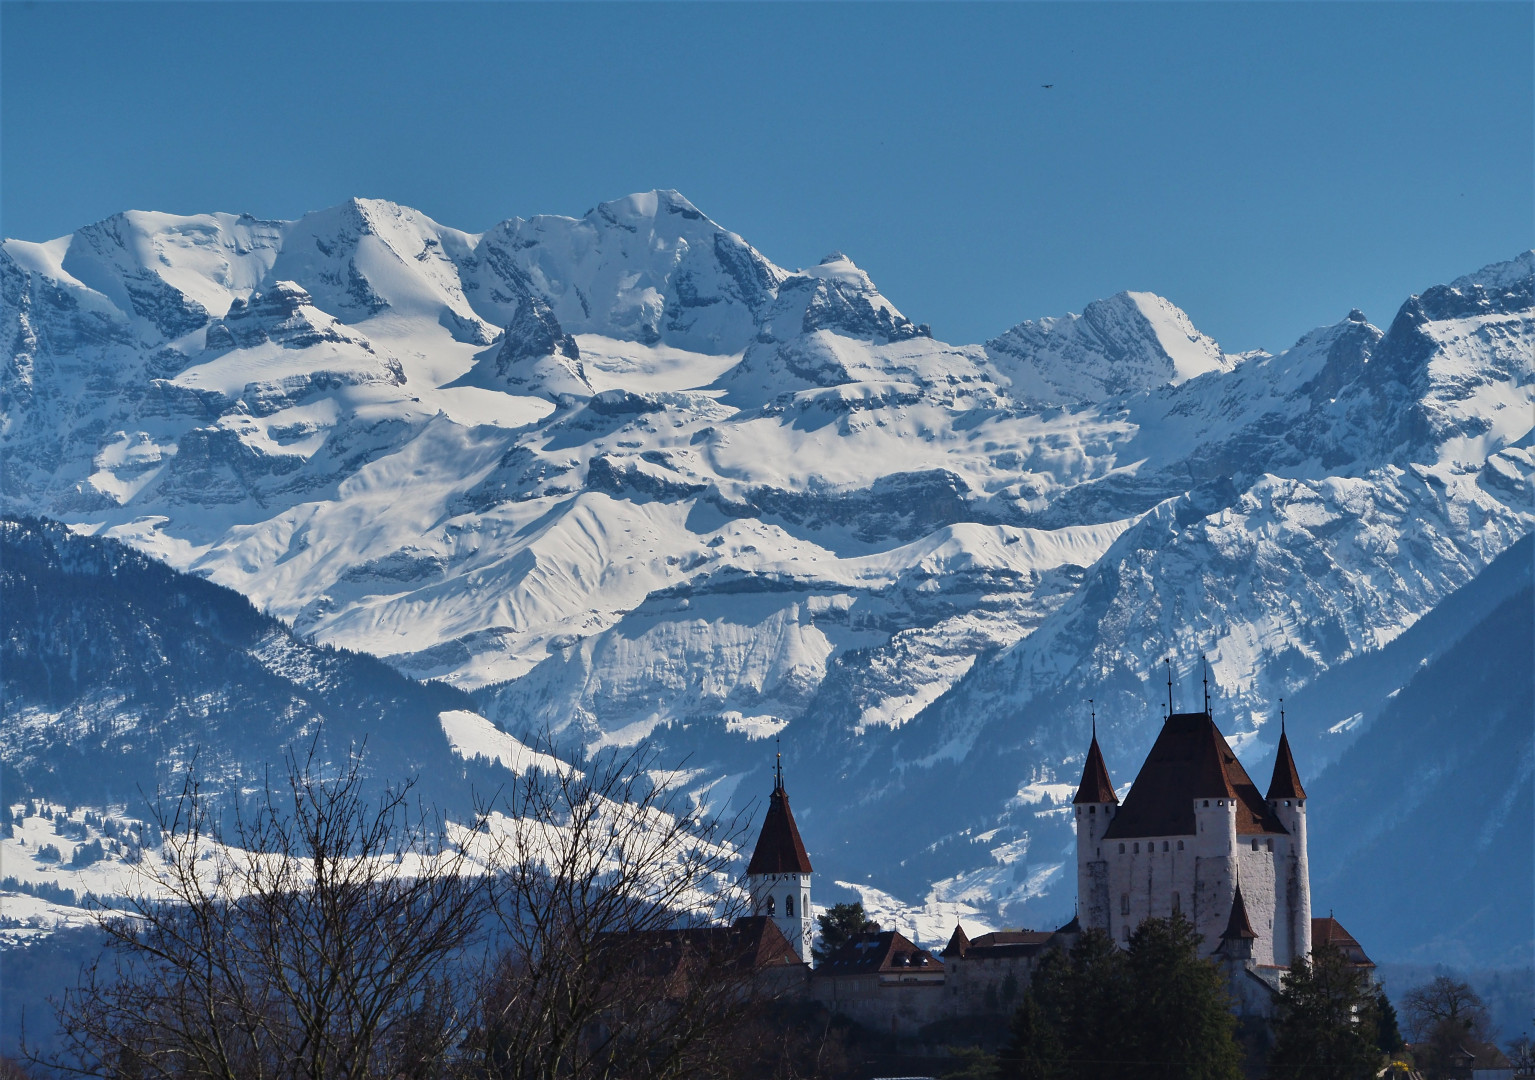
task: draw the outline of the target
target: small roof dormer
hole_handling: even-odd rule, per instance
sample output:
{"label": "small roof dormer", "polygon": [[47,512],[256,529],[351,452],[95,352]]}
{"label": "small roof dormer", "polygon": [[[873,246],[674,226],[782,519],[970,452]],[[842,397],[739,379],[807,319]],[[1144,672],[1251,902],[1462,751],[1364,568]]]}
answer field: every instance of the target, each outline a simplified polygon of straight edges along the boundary
{"label": "small roof dormer", "polygon": [[783,781],[780,755],[775,772],[775,786],[771,794],[767,813],[747,870],[747,875],[808,874],[813,870],[792,813]]}

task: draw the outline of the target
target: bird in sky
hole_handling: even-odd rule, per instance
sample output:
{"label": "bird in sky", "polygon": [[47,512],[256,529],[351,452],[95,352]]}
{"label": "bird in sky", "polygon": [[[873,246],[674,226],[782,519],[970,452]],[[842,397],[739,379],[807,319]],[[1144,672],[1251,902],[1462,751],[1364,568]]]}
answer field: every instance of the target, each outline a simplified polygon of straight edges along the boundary
{"label": "bird in sky", "polygon": [[1043,88],[1048,90],[1053,88],[1054,84],[1041,84]]}

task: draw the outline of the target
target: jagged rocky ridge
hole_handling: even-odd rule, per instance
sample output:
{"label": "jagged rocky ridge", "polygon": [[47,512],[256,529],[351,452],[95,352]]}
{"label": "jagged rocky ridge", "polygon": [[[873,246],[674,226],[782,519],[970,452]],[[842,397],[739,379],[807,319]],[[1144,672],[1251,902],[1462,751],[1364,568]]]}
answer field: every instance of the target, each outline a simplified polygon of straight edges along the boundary
{"label": "jagged rocky ridge", "polygon": [[[1175,653],[1187,678],[1201,652],[1212,661],[1218,717],[1254,765],[1274,742],[1273,701],[1392,641],[1531,528],[1532,253],[1413,296],[1383,331],[1355,311],[1279,354],[1226,354],[1164,298],[1126,292],[1066,317],[1024,323],[983,346],[948,346],[899,312],[845,255],[791,273],[669,191],[602,204],[582,218],[519,218],[472,237],[393,204],[360,200],[291,222],[128,213],[45,245],[8,241],[0,258],[0,321],[8,338],[0,490],[3,506],[113,536],[240,591],[306,636],[387,657],[400,671],[457,682],[511,731],[553,727],[587,747],[652,737],[691,757],[699,797],[718,804],[761,787],[764,736],[782,730],[805,834],[835,877],[883,889],[942,918],[971,904],[993,920],[1042,920],[1069,908],[1062,795],[1081,759],[1086,697],[1097,698],[1107,753],[1128,774],[1155,732],[1156,661]],[[1358,733],[1319,702],[1296,752],[1318,770]]]}

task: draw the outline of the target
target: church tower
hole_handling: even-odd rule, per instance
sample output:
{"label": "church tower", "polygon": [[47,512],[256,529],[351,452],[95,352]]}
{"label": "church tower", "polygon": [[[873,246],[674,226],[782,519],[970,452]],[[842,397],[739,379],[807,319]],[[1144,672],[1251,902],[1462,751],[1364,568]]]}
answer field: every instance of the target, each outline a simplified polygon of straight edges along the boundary
{"label": "church tower", "polygon": [[766,816],[747,870],[746,880],[754,915],[771,917],[805,964],[810,962],[814,923],[810,897],[811,865],[791,811],[784,786],[780,753],[775,768],[775,782]]}
{"label": "church tower", "polygon": [[1095,717],[1092,738],[1079,787],[1073,799],[1077,839],[1078,899],[1078,920],[1083,928],[1110,929],[1108,865],[1103,852],[1103,836],[1119,804],[1096,737]]}
{"label": "church tower", "polygon": [[[1281,735],[1266,801],[1272,813],[1283,825],[1290,837],[1280,862],[1277,886],[1284,889],[1288,899],[1288,926],[1275,926],[1275,963],[1288,964],[1292,958],[1308,958],[1312,948],[1311,905],[1307,848],[1306,796],[1293,759],[1281,709]],[[1282,928],[1287,940],[1280,940]]]}

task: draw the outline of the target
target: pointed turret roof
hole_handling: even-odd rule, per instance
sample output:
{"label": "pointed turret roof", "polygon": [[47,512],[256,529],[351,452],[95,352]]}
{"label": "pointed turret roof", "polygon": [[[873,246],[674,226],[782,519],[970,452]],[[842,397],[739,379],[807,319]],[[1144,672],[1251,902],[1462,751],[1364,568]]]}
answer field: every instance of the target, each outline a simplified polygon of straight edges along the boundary
{"label": "pointed turret roof", "polygon": [[1227,925],[1222,935],[1222,940],[1244,939],[1256,941],[1257,935],[1251,926],[1239,884],[1235,890],[1233,902]]}
{"label": "pointed turret roof", "polygon": [[1095,733],[1090,746],[1078,790],[1073,800],[1073,804],[1092,803],[1118,803],[1118,798],[1113,787]]}
{"label": "pointed turret roof", "polygon": [[969,947],[969,940],[961,925],[957,923],[949,941],[941,954],[945,958],[958,956],[963,958]]}
{"label": "pointed turret roof", "polygon": [[1271,780],[1266,798],[1270,800],[1279,799],[1289,799],[1298,800],[1306,798],[1294,761],[1282,721],[1281,735]]}
{"label": "pointed turret roof", "polygon": [[812,873],[812,868],[795,822],[783,783],[781,761],[775,772],[775,787],[771,795],[767,813],[747,870],[748,875]]}

